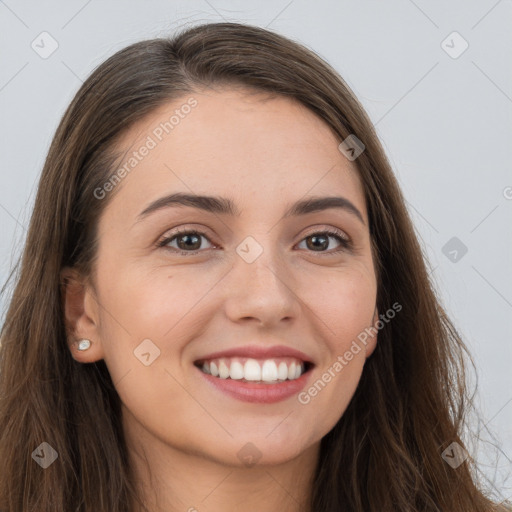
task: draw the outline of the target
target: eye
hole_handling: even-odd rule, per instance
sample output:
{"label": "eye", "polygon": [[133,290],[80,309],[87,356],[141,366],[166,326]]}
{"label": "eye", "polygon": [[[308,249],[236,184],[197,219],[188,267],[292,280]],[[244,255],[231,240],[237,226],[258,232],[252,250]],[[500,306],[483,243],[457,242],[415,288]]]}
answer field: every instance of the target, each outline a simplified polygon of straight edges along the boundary
{"label": "eye", "polygon": [[[159,247],[168,248],[183,255],[193,255],[198,251],[201,244],[201,239],[202,237],[209,240],[204,232],[192,230],[181,230],[183,231],[178,231],[171,235],[167,236],[159,241],[157,245]],[[176,240],[178,247],[174,247],[170,245]]]}
{"label": "eye", "polygon": [[[325,230],[318,232],[314,232],[302,240],[306,242],[306,246],[314,252],[326,252],[329,254],[337,253],[342,251],[351,249],[352,245],[350,241],[343,232],[336,230]],[[329,247],[329,239],[336,239],[339,243],[340,247],[338,249],[327,251],[321,250]]]}

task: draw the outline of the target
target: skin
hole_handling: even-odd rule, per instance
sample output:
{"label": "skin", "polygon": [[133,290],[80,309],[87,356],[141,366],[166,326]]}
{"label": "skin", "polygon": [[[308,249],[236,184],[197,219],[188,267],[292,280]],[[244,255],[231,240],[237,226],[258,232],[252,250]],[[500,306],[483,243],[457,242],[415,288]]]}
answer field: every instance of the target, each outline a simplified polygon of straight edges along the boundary
{"label": "skin", "polygon": [[[275,404],[244,403],[211,388],[192,363],[200,357],[219,350],[250,344],[292,346],[306,353],[315,363],[308,386],[315,382],[346,351],[359,334],[378,320],[376,308],[377,283],[370,247],[368,220],[362,185],[354,165],[338,149],[339,140],[322,120],[298,103],[283,97],[270,97],[233,88],[205,90],[165,105],[129,129],[118,145],[124,151],[138,149],[155,128],[193,95],[199,104],[119,183],[100,219],[98,256],[93,285],[80,285],[80,276],[66,268],[62,276],[70,278],[65,297],[66,318],[75,336],[68,342],[74,358],[83,364],[104,359],[122,402],[123,422],[129,453],[149,511],[236,511],[243,502],[245,512],[306,510],[321,440],[343,415],[359,382],[365,361],[375,349],[376,337],[370,337],[348,364],[307,404],[300,404],[296,396]],[[157,211],[137,223],[137,217],[153,200],[177,192],[229,197],[241,211],[240,217],[205,212],[189,207],[171,207]],[[282,218],[287,205],[310,196],[344,196],[360,210],[364,223],[345,210],[331,209],[296,217]],[[189,250],[180,236],[163,248],[156,248],[157,241],[177,228],[199,229],[207,234]],[[338,239],[329,236],[321,249],[307,244],[310,236],[335,227],[352,240],[353,249],[343,249]],[[250,265],[236,253],[236,247],[249,235],[263,247],[263,253]],[[133,352],[147,338],[159,348],[160,356],[146,367]],[[260,455],[257,465],[249,467],[236,454],[250,442]],[[83,338],[91,340],[92,348],[80,353],[73,341]],[[182,255],[172,249],[187,250],[195,255]]]}

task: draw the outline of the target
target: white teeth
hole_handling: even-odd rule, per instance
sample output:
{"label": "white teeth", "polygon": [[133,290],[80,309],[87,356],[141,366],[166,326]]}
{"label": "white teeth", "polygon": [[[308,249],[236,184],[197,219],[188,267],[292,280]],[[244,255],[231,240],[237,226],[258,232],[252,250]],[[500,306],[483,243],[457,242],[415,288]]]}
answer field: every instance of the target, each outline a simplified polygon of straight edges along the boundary
{"label": "white teeth", "polygon": [[268,382],[272,381],[276,381],[278,377],[278,372],[276,363],[272,360],[266,360],[262,366],[261,375],[261,380]]}
{"label": "white teeth", "polygon": [[268,359],[263,361],[250,358],[248,359],[237,357],[231,358],[223,358],[203,362],[200,369],[205,373],[223,379],[243,380],[257,382],[273,383],[298,379],[304,372],[304,365],[301,361],[290,358],[283,358],[280,360]]}
{"label": "white teeth", "polygon": [[291,380],[295,379],[296,366],[295,362],[292,362],[290,366],[288,368],[288,379]]}
{"label": "white teeth", "polygon": [[219,377],[223,379],[227,379],[228,378],[230,374],[230,370],[226,364],[222,359],[219,364]]}
{"label": "white teeth", "polygon": [[230,370],[230,378],[232,379],[239,380],[244,378],[244,368],[240,362],[235,361],[231,363]]}
{"label": "white teeth", "polygon": [[262,380],[262,370],[260,366],[256,360],[252,359],[248,359],[245,363],[244,368],[244,376],[246,380],[253,381],[258,381]]}
{"label": "white teeth", "polygon": [[287,363],[282,362],[279,364],[278,371],[278,379],[281,380],[286,380],[288,377],[288,368],[286,364]]}

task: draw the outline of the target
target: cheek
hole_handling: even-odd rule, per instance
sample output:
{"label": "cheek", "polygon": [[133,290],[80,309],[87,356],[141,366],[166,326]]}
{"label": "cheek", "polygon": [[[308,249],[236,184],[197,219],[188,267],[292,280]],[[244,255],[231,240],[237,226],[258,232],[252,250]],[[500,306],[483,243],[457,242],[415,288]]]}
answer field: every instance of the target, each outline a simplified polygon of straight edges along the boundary
{"label": "cheek", "polygon": [[[137,366],[116,384],[116,388],[123,406],[130,416],[125,419],[131,428],[141,428],[134,425],[133,418],[142,428],[142,432],[185,452],[195,450],[199,453],[211,451],[213,446],[226,446],[230,439],[225,431],[234,431],[233,426],[223,418],[218,419],[208,412],[209,406],[208,402],[198,397],[185,386],[179,383],[182,379],[180,375],[175,376],[173,369],[157,360],[150,367]],[[237,452],[233,449],[228,451],[229,454]],[[135,439],[140,438],[136,434]]]}
{"label": "cheek", "polygon": [[188,269],[183,268],[179,270],[166,268],[158,268],[152,269],[131,267],[121,271],[110,272],[103,282],[110,284],[103,286],[102,296],[110,309],[106,319],[107,323],[113,323],[120,336],[125,338],[128,332],[133,343],[149,337],[162,341],[172,336],[174,343],[179,345],[178,339],[185,326],[187,317],[193,312],[195,316],[201,309],[201,302],[220,279],[207,270],[201,270],[201,276]]}
{"label": "cheek", "polygon": [[327,341],[331,352],[343,353],[357,336],[372,324],[376,303],[376,282],[373,273],[362,264],[356,264],[350,267],[336,269],[326,279],[314,279],[304,285],[304,290],[308,290],[308,302],[321,322],[316,325],[323,335],[323,339]]}
{"label": "cheek", "polygon": [[304,408],[303,413],[315,418],[315,423],[321,427],[322,435],[330,431],[343,415],[351,400],[359,383],[366,359],[364,347],[345,339],[337,343],[339,350],[331,352],[331,355],[325,363],[315,369],[315,375],[308,385],[297,397],[299,403]]}
{"label": "cheek", "polygon": [[317,368],[315,377],[298,397],[299,403],[313,411],[315,416],[324,427],[329,429],[333,427],[345,411],[358,385],[366,359],[364,338],[371,333],[368,329],[372,324],[375,307],[376,293],[376,285],[373,274],[363,265],[336,269],[329,278],[318,280],[315,288],[308,286],[310,292],[308,302],[314,309],[315,327],[326,348],[322,360]]}
{"label": "cheek", "polygon": [[[184,268],[179,272],[163,268],[150,270],[135,268],[116,268],[105,266],[98,280],[102,284],[99,292],[101,299],[101,335],[104,351],[104,358],[114,383],[121,382],[125,386],[118,389],[123,401],[133,401],[137,408],[144,409],[148,402],[157,403],[163,395],[176,397],[180,395],[180,387],[168,372],[176,373],[176,379],[183,380],[181,369],[182,352],[199,325],[206,325],[213,312],[211,306],[205,309],[205,298],[220,279],[204,270],[200,278]],[[129,383],[138,383],[132,387]]]}

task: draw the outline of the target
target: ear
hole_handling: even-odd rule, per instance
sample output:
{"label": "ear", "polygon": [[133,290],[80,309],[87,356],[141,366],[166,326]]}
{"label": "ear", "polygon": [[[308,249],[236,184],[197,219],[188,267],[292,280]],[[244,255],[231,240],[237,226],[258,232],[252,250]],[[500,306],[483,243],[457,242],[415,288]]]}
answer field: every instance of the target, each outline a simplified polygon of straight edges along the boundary
{"label": "ear", "polygon": [[[98,304],[92,289],[89,285],[85,284],[79,273],[74,269],[66,267],[60,273],[62,303],[67,337],[68,346],[74,359],[82,363],[89,363],[97,361],[104,357],[98,326],[99,325]],[[82,339],[87,339],[91,341],[91,347],[83,352],[78,350],[78,342]]]}
{"label": "ear", "polygon": [[376,347],[377,343],[377,338],[378,334],[377,323],[379,319],[379,315],[377,307],[375,309],[372,326],[374,327],[375,331],[372,328],[372,335],[368,336],[367,341],[365,346],[366,350],[366,357],[368,358],[374,351]]}

